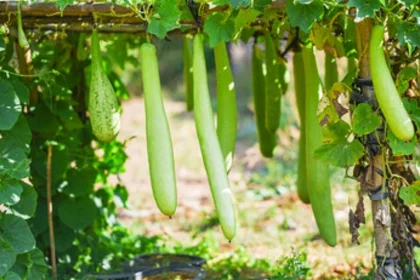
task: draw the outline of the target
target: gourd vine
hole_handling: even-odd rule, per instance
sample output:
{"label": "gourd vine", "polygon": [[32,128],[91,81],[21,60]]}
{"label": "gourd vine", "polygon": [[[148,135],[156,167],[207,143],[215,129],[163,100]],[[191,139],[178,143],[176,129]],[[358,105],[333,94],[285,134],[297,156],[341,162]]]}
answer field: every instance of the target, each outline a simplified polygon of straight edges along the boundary
{"label": "gourd vine", "polygon": [[[313,0],[200,0],[119,0],[104,2],[64,1],[0,1],[0,279],[43,279],[48,276],[70,278],[101,271],[136,254],[138,241],[147,243],[147,238],[132,235],[115,219],[117,208],[127,206],[127,191],[120,180],[111,180],[124,171],[126,140],[117,140],[122,112],[121,103],[129,94],[116,70],[130,64],[141,72],[146,111],[147,152],[153,191],[157,207],[166,216],[174,215],[177,205],[177,188],[171,136],[160,86],[157,40],[175,41],[182,37],[186,94],[186,110],[193,111],[201,153],[217,215],[224,236],[231,242],[240,232],[236,204],[228,173],[234,161],[237,132],[237,102],[241,97],[235,86],[226,44],[250,44],[252,106],[259,149],[264,157],[274,157],[281,127],[281,102],[290,94],[295,96],[300,122],[299,159],[296,185],[299,197],[303,202],[311,205],[320,235],[327,244],[334,247],[337,242],[329,166],[345,169],[345,176],[357,182],[358,203],[349,213],[349,234],[357,245],[360,225],[365,224],[364,197],[370,198],[375,246],[376,279],[420,279],[420,271],[412,253],[417,242],[414,229],[416,218],[412,208],[420,203],[418,176],[416,169],[420,121],[420,6],[418,0],[329,1]],[[217,75],[217,111],[213,113],[207,76],[205,46],[215,52]],[[325,57],[325,78],[320,75],[316,57],[321,51]],[[345,60],[347,65],[345,73],[338,71],[337,64]],[[288,83],[290,74],[295,78],[294,93]],[[131,52],[140,50],[140,66]],[[117,245],[122,240],[128,244],[122,253]],[[145,245],[142,251],[153,250]],[[212,117],[217,114],[217,125]]]}

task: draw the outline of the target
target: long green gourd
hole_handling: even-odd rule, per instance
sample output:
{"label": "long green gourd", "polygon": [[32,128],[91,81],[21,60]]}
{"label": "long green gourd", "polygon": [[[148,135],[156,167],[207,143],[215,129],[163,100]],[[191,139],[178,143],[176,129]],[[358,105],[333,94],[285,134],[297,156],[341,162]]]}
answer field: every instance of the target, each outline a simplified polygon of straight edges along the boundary
{"label": "long green gourd", "polygon": [[237,132],[237,108],[235,88],[225,42],[220,42],[214,49],[216,70],[217,88],[217,133],[226,166],[227,172],[229,172],[232,166],[236,140]]}
{"label": "long green gourd", "polygon": [[299,51],[294,53],[293,60],[293,69],[295,90],[295,94],[297,105],[300,121],[300,127],[299,150],[298,160],[297,175],[297,183],[296,181],[298,197],[301,201],[305,203],[310,203],[306,176],[306,131],[305,108],[305,96],[306,92],[305,85],[305,78],[303,60],[301,51]]}
{"label": "long green gourd", "polygon": [[380,25],[373,26],[370,44],[370,67],[372,80],[377,101],[391,130],[397,138],[403,141],[408,141],[412,139],[414,135],[414,127],[398,93],[386,61],[383,49],[383,45],[384,27]]}
{"label": "long green gourd", "polygon": [[269,32],[267,32],[265,36],[266,50],[266,68],[267,72],[266,79],[266,109],[265,119],[267,130],[273,133],[277,130],[278,126],[279,127],[281,111],[281,99],[282,91],[279,76],[279,66],[277,60],[277,53],[275,47],[274,41]]}
{"label": "long green gourd", "polygon": [[288,85],[290,81],[290,74],[288,69],[287,64],[285,60],[283,60],[278,64],[279,78],[281,89],[283,95],[287,93],[288,87]]}
{"label": "long green gourd", "polygon": [[87,58],[87,54],[88,54],[85,50],[85,45],[84,45],[86,34],[84,33],[80,33],[78,41],[77,50],[77,54],[76,56],[78,61],[83,61]]}
{"label": "long green gourd", "polygon": [[313,48],[303,48],[302,53],[304,65],[305,84],[306,92],[305,116],[306,134],[306,168],[308,192],[315,219],[320,233],[324,240],[331,246],[336,246],[336,232],[335,221],[332,206],[330,185],[329,181],[328,166],[314,158],[314,153],[317,148],[322,145],[322,128],[318,121],[317,113],[318,105],[322,92],[322,86],[317,67]]}
{"label": "long green gourd", "polygon": [[213,118],[213,112],[211,106],[207,77],[206,63],[204,53],[203,34],[197,34],[194,38],[193,54],[194,106],[194,115],[197,133],[202,156],[210,186],[213,199],[224,236],[230,241],[234,238],[237,228],[237,219],[233,196],[232,192],[229,185],[226,169]]}
{"label": "long green gourd", "polygon": [[100,141],[109,142],[117,136],[120,128],[120,117],[118,101],[113,88],[103,68],[100,47],[99,36],[97,30],[93,30],[91,38],[91,54],[92,58],[91,69],[91,77],[89,97],[89,110],[92,129],[94,134]]}
{"label": "long green gourd", "polygon": [[183,39],[183,71],[185,86],[185,90],[186,96],[185,94],[186,101],[187,111],[192,111],[194,102],[193,99],[193,84],[192,63],[192,52],[190,40],[188,36],[184,36]]}
{"label": "long green gourd", "polygon": [[332,55],[328,53],[325,53],[325,78],[324,82],[325,88],[326,90],[330,90],[334,83],[338,82],[338,71],[337,67],[336,58]]}
{"label": "long green gourd", "polygon": [[20,4],[18,1],[17,9],[18,7],[17,14],[17,24],[18,38],[18,42],[20,47],[25,49],[29,47],[29,43],[28,42],[25,34],[23,30],[22,20],[21,15]]}
{"label": "long green gourd", "polygon": [[276,145],[276,134],[271,132],[266,128],[265,121],[265,111],[266,113],[265,104],[266,99],[265,76],[263,70],[263,60],[261,56],[259,56],[257,44],[255,43],[253,47],[252,56],[252,89],[254,109],[255,121],[256,119],[257,135],[259,144],[259,148],[262,155],[269,158],[273,157],[273,151]]}
{"label": "long green gourd", "polygon": [[156,202],[160,211],[165,215],[170,216],[174,215],[177,205],[177,192],[172,141],[169,126],[164,107],[159,76],[158,62],[155,45],[148,43],[143,43],[140,50],[142,64],[142,77],[144,93],[146,120],[146,128],[147,146],[149,169],[153,193]]}

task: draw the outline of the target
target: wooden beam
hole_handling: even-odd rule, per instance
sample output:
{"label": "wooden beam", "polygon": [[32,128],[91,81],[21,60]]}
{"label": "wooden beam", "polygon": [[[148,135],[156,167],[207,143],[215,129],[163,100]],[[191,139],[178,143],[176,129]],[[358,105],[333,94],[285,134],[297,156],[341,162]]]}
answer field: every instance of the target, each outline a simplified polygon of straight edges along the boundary
{"label": "wooden beam", "polygon": [[[147,22],[138,15],[142,8],[141,6],[136,7],[128,7],[116,4],[99,2],[81,3],[66,6],[64,10],[60,11],[55,2],[42,2],[29,5],[21,5],[21,12],[23,27],[26,30],[65,30],[79,32],[91,32],[95,24],[99,32],[112,33],[143,33],[147,31]],[[0,1],[0,25],[3,24],[10,26],[16,25],[16,17],[18,1]],[[195,21],[180,21],[179,27],[169,33],[171,34],[191,33],[200,27]],[[202,17],[204,18],[209,14],[218,11],[224,11],[230,7],[226,5],[212,8],[207,7],[203,9],[204,13]],[[266,8],[280,11],[284,9],[286,0],[278,0]]]}

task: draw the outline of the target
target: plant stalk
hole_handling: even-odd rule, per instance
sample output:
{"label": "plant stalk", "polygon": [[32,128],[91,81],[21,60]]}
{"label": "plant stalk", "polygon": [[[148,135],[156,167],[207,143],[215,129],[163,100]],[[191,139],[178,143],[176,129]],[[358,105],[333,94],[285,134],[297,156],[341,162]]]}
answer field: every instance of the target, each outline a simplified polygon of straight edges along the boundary
{"label": "plant stalk", "polygon": [[54,233],[53,218],[53,207],[51,191],[52,161],[52,145],[48,145],[47,158],[47,168],[46,172],[47,178],[47,193],[48,221],[49,229],[50,245],[50,249],[52,269],[53,279],[57,280],[57,266],[56,262],[55,241]]}

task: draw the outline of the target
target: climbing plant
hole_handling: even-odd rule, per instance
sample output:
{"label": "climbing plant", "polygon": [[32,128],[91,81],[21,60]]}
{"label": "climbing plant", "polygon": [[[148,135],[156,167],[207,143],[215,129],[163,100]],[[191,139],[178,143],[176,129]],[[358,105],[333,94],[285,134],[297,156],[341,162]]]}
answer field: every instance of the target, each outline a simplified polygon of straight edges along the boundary
{"label": "climbing plant", "polygon": [[[335,226],[328,175],[328,165],[346,168],[346,176],[360,183],[353,191],[359,193],[359,202],[349,214],[349,229],[353,243],[358,243],[358,227],[365,222],[363,196],[367,195],[372,201],[377,279],[420,279],[419,270],[413,257],[415,216],[410,207],[419,203],[419,187],[414,169],[420,122],[419,88],[420,70],[420,9],[418,0],[327,1],[313,0],[240,0],[188,1],[170,0],[141,1],[129,0],[88,3],[64,0],[54,1],[0,1],[0,153],[0,279],[42,279],[46,274],[65,279],[81,273],[106,269],[139,250],[148,250],[146,239],[130,236],[127,230],[116,222],[116,207],[126,205],[127,192],[123,184],[111,184],[109,178],[124,172],[125,144],[109,137],[100,137],[109,123],[100,126],[93,118],[104,112],[99,122],[107,120],[106,106],[95,112],[93,95],[105,90],[120,101],[129,97],[124,85],[114,70],[117,64],[122,70],[128,62],[140,69],[140,64],[130,56],[130,50],[142,48],[142,58],[158,73],[153,41],[184,37],[184,58],[188,109],[194,112],[201,149],[223,233],[230,241],[236,233],[235,211],[228,182],[228,177],[236,134],[236,106],[232,76],[218,73],[218,121],[216,130],[211,118],[203,45],[216,49],[216,72],[230,70],[224,42],[252,42],[253,104],[261,153],[270,158],[276,145],[282,95],[287,93],[287,60],[293,59],[296,95],[301,123],[300,157],[297,187],[301,201],[311,204],[321,236],[331,247],[336,245]],[[160,99],[152,99],[160,92],[158,74],[152,82],[145,87],[148,114],[159,119],[165,136],[153,138],[154,128],[148,128],[148,138],[157,139],[163,150],[148,143],[150,165],[160,168],[152,156],[162,152],[171,157],[170,137]],[[165,209],[165,192],[154,185],[155,197],[159,207],[165,214],[172,215],[175,205]],[[326,79],[319,77],[314,50],[325,52]],[[337,59],[348,61],[344,79],[338,80]],[[120,114],[119,103],[113,103],[113,114]],[[98,34],[102,44],[93,56]],[[151,172],[152,184],[158,184],[159,178]],[[165,174],[171,171],[172,162],[168,160]],[[121,251],[118,244],[129,244]],[[191,53],[191,36],[194,40]]]}

